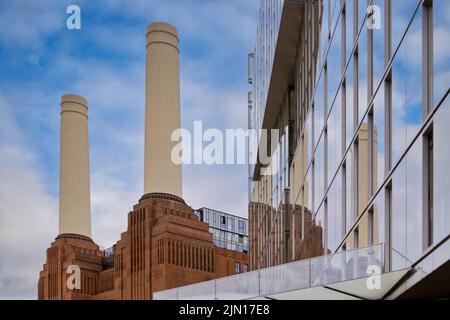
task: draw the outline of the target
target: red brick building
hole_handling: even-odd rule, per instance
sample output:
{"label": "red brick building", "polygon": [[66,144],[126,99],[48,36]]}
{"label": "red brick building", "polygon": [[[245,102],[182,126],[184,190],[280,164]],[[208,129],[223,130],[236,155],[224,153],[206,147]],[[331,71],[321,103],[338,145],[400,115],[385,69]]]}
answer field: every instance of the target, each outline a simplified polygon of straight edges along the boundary
{"label": "red brick building", "polygon": [[[154,292],[235,274],[235,262],[242,264],[240,270],[244,270],[243,266],[249,262],[247,254],[216,247],[208,230],[208,224],[199,221],[191,209],[181,198],[166,194],[148,194],[143,196],[128,215],[128,228],[121,236],[115,247],[113,266],[107,264],[103,253],[89,237],[72,234],[60,234],[47,250],[47,259],[41,272],[38,287],[38,299],[53,299],[130,299],[134,300],[151,299]],[[66,283],[69,275],[67,268],[72,265],[80,267],[81,275],[81,289],[69,290]]]}
{"label": "red brick building", "polygon": [[[180,127],[179,35],[175,27],[166,23],[156,22],[148,25],[146,53],[146,98],[144,158],[144,195],[128,215],[128,227],[114,247],[113,253],[101,251],[91,238],[88,124],[88,103],[85,98],[72,94],[63,95],[61,101],[60,178],[59,235],[47,251],[47,258],[39,278],[38,299],[151,299],[154,292],[231,275],[237,270],[248,270],[248,254],[215,247],[208,223],[200,222],[192,208],[182,200],[182,183],[181,164],[173,161],[171,152],[174,143],[171,139],[172,132]],[[74,277],[76,286],[70,290],[67,283],[71,284]]]}

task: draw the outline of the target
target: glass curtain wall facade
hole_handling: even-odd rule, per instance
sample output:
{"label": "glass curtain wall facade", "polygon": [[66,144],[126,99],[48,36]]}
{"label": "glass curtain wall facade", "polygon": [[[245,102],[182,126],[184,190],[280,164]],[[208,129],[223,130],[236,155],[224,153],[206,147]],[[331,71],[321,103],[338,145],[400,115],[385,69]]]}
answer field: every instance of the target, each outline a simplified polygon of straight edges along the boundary
{"label": "glass curtain wall facade", "polygon": [[277,152],[273,151],[270,166],[277,166],[276,175],[270,176],[251,174],[249,209],[250,263],[253,270],[302,259],[384,243],[389,270],[397,270],[412,265],[426,252],[447,238],[450,233],[450,215],[448,211],[450,195],[449,149],[445,142],[450,122],[450,101],[447,97],[450,85],[450,46],[447,40],[450,33],[450,0],[349,0],[277,1],[261,0],[257,44],[251,67],[253,99],[249,105],[250,122],[258,129],[265,128],[266,106],[273,82],[265,70],[271,70],[270,63],[276,59],[281,35],[272,32],[283,26],[283,19],[290,19],[285,5],[294,3],[302,7],[295,63],[289,70],[289,81],[272,128],[283,129]]}
{"label": "glass curtain wall facade", "polygon": [[218,247],[240,252],[244,253],[248,253],[248,220],[244,218],[214,210],[207,208],[201,208],[193,211],[200,221],[210,224],[209,225],[209,230],[213,237],[214,244]]}

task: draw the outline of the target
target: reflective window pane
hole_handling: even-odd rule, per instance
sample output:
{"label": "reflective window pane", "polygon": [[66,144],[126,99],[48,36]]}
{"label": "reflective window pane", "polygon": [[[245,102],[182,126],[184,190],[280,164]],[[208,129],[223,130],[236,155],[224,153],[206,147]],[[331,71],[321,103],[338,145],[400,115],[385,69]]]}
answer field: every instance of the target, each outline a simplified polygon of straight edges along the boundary
{"label": "reflective window pane", "polygon": [[422,171],[422,156],[423,152],[422,147],[422,139],[420,138],[416,140],[413,146],[409,151],[406,158],[407,173],[406,177],[407,189],[406,220],[407,244],[407,256],[410,261],[417,261],[417,259],[421,257],[422,251],[422,221],[423,217],[422,194],[423,196],[422,187]]}
{"label": "reflective window pane", "polygon": [[373,244],[385,243],[385,190],[382,190],[377,196],[374,202],[372,207],[373,221]]}
{"label": "reflective window pane", "polygon": [[339,89],[338,94],[335,101],[329,116],[327,129],[328,145],[327,149],[328,157],[327,168],[328,166],[328,182],[332,179],[335,174],[342,159],[342,102],[341,89]]}
{"label": "reflective window pane", "polygon": [[421,11],[419,11],[405,37],[394,59],[392,70],[392,162],[394,166],[408,145],[416,134],[422,122],[422,42],[421,23],[422,25]]}
{"label": "reflective window pane", "polygon": [[354,63],[354,59],[352,59],[349,64],[347,69],[346,84],[345,110],[346,114],[346,146],[348,146],[353,138],[355,126],[354,118]]}
{"label": "reflective window pane", "polygon": [[406,162],[402,162],[397,168],[393,176],[392,183],[392,208],[391,219],[392,229],[396,231],[392,233],[392,249],[395,253],[392,254],[392,266],[393,270],[398,270],[407,267],[406,260],[405,261],[406,255],[406,202],[407,201],[406,194]]}
{"label": "reflective window pane", "polygon": [[308,212],[312,212],[313,210],[312,195],[313,197],[312,182],[312,167],[310,167],[307,173],[305,182],[304,187],[304,195],[306,203],[306,209]]}
{"label": "reflective window pane", "polygon": [[364,116],[367,109],[368,104],[368,37],[367,35],[368,31],[367,27],[363,27],[361,31],[360,36],[358,43],[358,106],[358,124]]}
{"label": "reflective window pane", "polygon": [[433,155],[434,161],[433,165],[434,175],[434,186],[433,191],[434,197],[433,202],[434,206],[433,211],[433,239],[435,244],[450,233],[450,214],[449,210],[450,206],[450,165],[450,151],[448,138],[450,119],[450,99],[448,96],[446,100],[439,110],[435,117],[434,124],[434,142]]}
{"label": "reflective window pane", "polygon": [[324,183],[325,179],[324,175],[325,173],[324,168],[325,170],[324,163],[324,139],[322,138],[319,143],[316,152],[314,163],[314,209],[316,210],[320,204],[323,199],[324,193]]}
{"label": "reflective window pane", "polygon": [[324,102],[325,90],[324,77],[323,73],[319,80],[317,89],[315,94],[314,101],[314,146],[316,146],[322,131],[324,124]]}
{"label": "reflective window pane", "polygon": [[317,244],[313,244],[318,247],[317,248],[315,253],[314,256],[323,255],[324,253],[324,243],[325,227],[325,223],[324,206],[322,205],[320,209],[318,211],[315,217],[314,222],[312,229],[312,235],[313,241],[317,241]]}
{"label": "reflective window pane", "polygon": [[392,21],[393,19],[392,28],[392,49],[394,53],[399,44],[401,39],[404,34],[406,29],[418,6],[421,1],[419,0],[395,0],[391,1],[392,7]]}
{"label": "reflective window pane", "polygon": [[385,105],[384,84],[380,86],[374,100],[373,115],[372,143],[373,147],[373,162],[372,166],[373,174],[373,192],[376,192],[385,180]]}
{"label": "reflective window pane", "polygon": [[393,269],[397,270],[408,266],[415,261],[421,256],[422,248],[422,147],[422,139],[418,139],[394,173],[393,179],[392,198],[392,228],[395,232],[392,233],[392,247],[395,252],[393,255]]}
{"label": "reflective window pane", "polygon": [[321,17],[321,22],[320,43],[320,53],[319,57],[320,57],[319,61],[322,62],[324,57],[324,55],[328,42],[328,29],[329,31],[328,22],[328,18],[329,20],[328,13],[329,13],[328,8],[328,1],[321,1],[321,3],[320,7],[322,11],[320,15]]}
{"label": "reflective window pane", "polygon": [[366,0],[357,0],[358,6],[358,29],[359,31],[362,26],[362,25],[365,20],[367,9],[367,5],[368,1]]}
{"label": "reflective window pane", "polygon": [[354,35],[354,0],[346,0],[345,3],[345,17],[346,33],[345,31],[346,37],[346,61],[348,61],[351,56],[354,45],[355,36]]}
{"label": "reflective window pane", "polygon": [[313,151],[312,153],[313,140],[312,142],[313,136],[313,127],[312,116],[312,112],[309,112],[306,122],[306,131],[304,135],[304,149],[302,149],[308,152],[305,156],[307,165],[311,162],[312,156]]}
{"label": "reflective window pane", "polygon": [[345,200],[346,204],[345,206],[346,210],[346,231],[348,232],[351,228],[353,224],[354,220],[354,202],[356,191],[353,163],[353,148],[350,148],[346,158],[345,169],[346,174],[345,175],[345,190],[346,196]]}
{"label": "reflective window pane", "polygon": [[336,250],[343,238],[343,226],[344,218],[343,214],[342,197],[343,194],[342,189],[342,173],[340,170],[329,191],[327,201],[327,240],[328,252],[332,253]]}
{"label": "reflective window pane", "polygon": [[368,177],[369,169],[369,134],[368,117],[365,117],[359,129],[357,140],[357,149],[358,151],[357,156],[358,160],[358,164],[355,169],[356,173],[356,178],[358,182],[357,189],[357,199],[358,209],[357,214],[360,215],[364,211],[368,204],[369,196],[368,198],[369,190],[369,175]]}
{"label": "reflective window pane", "polygon": [[433,0],[433,21],[434,25],[433,28],[434,36],[434,79],[433,83],[434,87],[434,107],[438,106],[437,105],[449,88],[450,80],[450,46],[448,42],[450,38],[450,1],[446,0]]}
{"label": "reflective window pane", "polygon": [[330,25],[332,30],[335,27],[337,22],[339,18],[340,10],[340,6],[341,0],[330,0],[331,20],[330,18],[331,23]]}
{"label": "reflective window pane", "polygon": [[383,76],[385,70],[384,55],[385,42],[384,31],[385,30],[384,25],[384,8],[385,0],[374,0],[372,5],[376,6],[380,17],[379,21],[376,21],[377,16],[373,22],[375,26],[380,26],[380,28],[372,28],[373,36],[373,66],[374,76],[373,74],[374,82],[374,89],[377,88]]}
{"label": "reflective window pane", "polygon": [[337,24],[336,29],[334,33],[327,59],[327,71],[328,101],[328,106],[331,106],[336,95],[336,93],[342,77],[342,31],[341,24],[339,18],[339,23]]}

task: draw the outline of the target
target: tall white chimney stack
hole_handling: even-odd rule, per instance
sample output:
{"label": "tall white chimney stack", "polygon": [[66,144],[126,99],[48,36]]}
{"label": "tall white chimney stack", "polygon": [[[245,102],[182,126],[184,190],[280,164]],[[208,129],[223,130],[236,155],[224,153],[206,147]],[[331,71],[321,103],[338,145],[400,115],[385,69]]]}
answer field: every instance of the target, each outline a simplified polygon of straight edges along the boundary
{"label": "tall white chimney stack", "polygon": [[147,33],[146,60],[146,88],[145,137],[144,191],[144,193],[165,193],[182,197],[182,167],[171,161],[171,151],[176,142],[171,142],[171,135],[174,130],[180,128],[180,81],[179,58],[179,41],[177,29],[173,26],[163,22],[156,22],[148,25]]}
{"label": "tall white chimney stack", "polygon": [[61,117],[60,140],[60,187],[59,210],[59,234],[74,234],[86,236],[91,238],[90,186],[89,163],[88,120],[88,103],[83,97],[71,94],[64,94],[61,99]]}

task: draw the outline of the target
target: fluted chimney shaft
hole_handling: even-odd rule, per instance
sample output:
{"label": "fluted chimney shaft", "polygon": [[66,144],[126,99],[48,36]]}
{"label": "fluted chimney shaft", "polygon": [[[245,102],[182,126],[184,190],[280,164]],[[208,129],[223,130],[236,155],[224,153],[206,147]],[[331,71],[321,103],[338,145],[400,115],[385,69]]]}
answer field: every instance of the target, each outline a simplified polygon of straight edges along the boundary
{"label": "fluted chimney shaft", "polygon": [[61,103],[60,151],[60,187],[59,210],[59,234],[65,234],[70,233],[91,237],[90,187],[89,164],[88,119],[88,106],[87,101],[82,97],[77,95],[67,94],[62,96]]}
{"label": "fluted chimney shaft", "polygon": [[166,193],[182,197],[182,167],[171,161],[171,151],[176,142],[171,142],[171,135],[174,130],[180,128],[180,81],[179,58],[179,40],[176,28],[166,23],[156,22],[148,25],[147,33],[146,60],[146,97],[145,128],[145,153],[144,176],[144,193]]}

